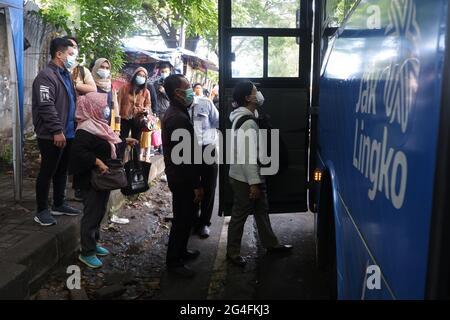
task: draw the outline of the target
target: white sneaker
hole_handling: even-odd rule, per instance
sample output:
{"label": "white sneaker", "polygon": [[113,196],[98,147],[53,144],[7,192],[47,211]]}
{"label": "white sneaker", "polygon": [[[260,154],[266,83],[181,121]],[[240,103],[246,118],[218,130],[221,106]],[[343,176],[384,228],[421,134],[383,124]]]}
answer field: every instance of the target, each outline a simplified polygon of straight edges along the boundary
{"label": "white sneaker", "polygon": [[124,218],[120,218],[114,215],[113,215],[110,220],[112,222],[118,224],[127,224],[129,223],[129,219]]}

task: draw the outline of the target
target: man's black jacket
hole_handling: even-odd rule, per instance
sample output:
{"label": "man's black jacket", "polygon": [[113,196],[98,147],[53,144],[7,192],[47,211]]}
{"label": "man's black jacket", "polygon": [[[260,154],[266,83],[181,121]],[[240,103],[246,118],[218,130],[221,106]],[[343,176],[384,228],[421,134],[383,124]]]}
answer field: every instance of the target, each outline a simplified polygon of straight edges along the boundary
{"label": "man's black jacket", "polygon": [[[202,154],[201,149],[198,145],[191,120],[187,108],[176,103],[171,103],[162,120],[162,138],[165,166],[165,170],[170,187],[184,187],[196,189],[201,186],[200,174],[201,164],[194,164],[195,153],[197,153],[197,157]],[[190,158],[178,165],[172,155],[172,150],[176,147],[175,155],[185,159],[185,151],[190,152]],[[181,131],[188,140],[183,142],[184,138],[180,137],[175,141],[171,141],[173,133],[176,129],[181,129]],[[182,143],[184,149],[178,144]],[[181,151],[178,152],[178,147]]]}

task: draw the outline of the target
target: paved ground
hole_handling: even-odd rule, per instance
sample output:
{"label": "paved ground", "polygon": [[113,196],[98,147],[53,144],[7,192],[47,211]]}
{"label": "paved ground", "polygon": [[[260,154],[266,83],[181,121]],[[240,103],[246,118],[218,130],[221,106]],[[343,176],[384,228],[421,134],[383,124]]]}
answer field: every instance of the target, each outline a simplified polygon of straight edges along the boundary
{"label": "paved ground", "polygon": [[[242,253],[250,261],[244,269],[228,264],[225,257],[228,218],[218,217],[216,205],[211,228],[211,237],[205,240],[192,235],[189,247],[201,250],[199,259],[191,263],[191,267],[199,274],[192,280],[179,279],[165,273],[164,261],[168,234],[170,226],[171,204],[170,194],[164,182],[157,182],[149,193],[136,201],[128,202],[124,209],[118,211],[119,215],[130,219],[130,224],[125,226],[105,225],[103,231],[105,240],[114,254],[105,260],[106,267],[99,271],[93,271],[82,267],[83,285],[88,299],[108,298],[119,299],[200,300],[252,300],[327,299],[327,286],[324,276],[316,269],[314,259],[313,214],[303,214],[272,215],[271,220],[275,232],[283,243],[292,243],[295,247],[291,254],[278,256],[268,255],[258,244],[258,237],[252,217],[248,219],[243,238]],[[0,298],[29,297],[39,299],[77,299],[66,288],[66,269],[69,264],[77,264],[75,253],[78,245],[79,223],[76,219],[61,217],[57,227],[43,228],[33,223],[34,195],[34,180],[25,180],[24,202],[16,206],[12,201],[11,177],[3,175],[0,179],[0,253],[0,288],[4,288]],[[12,282],[16,284],[13,291],[7,284]],[[81,204],[71,203],[77,207]]]}
{"label": "paved ground", "polygon": [[[170,204],[170,194],[164,184],[160,182],[153,187],[157,194],[127,206],[120,214],[124,217],[132,217],[130,225],[103,231],[106,244],[111,247],[114,255],[104,260],[106,266],[99,271],[93,271],[82,267],[83,284],[89,299],[100,299],[103,290],[115,290],[111,299],[142,300],[296,300],[327,299],[328,290],[325,278],[315,267],[313,232],[314,218],[313,214],[296,214],[272,215],[271,220],[275,232],[283,243],[293,244],[295,248],[291,254],[283,255],[267,255],[264,249],[258,245],[258,236],[252,216],[248,219],[243,237],[242,254],[250,261],[245,268],[240,268],[228,263],[225,258],[228,218],[213,216],[210,239],[200,239],[192,234],[188,247],[201,250],[201,255],[197,260],[190,263],[190,267],[198,273],[194,279],[181,279],[166,272],[164,262],[170,225],[165,218],[171,212],[165,210]],[[70,299],[71,295],[65,287],[66,271],[62,269],[55,272],[42,287],[39,295],[32,297],[38,299]],[[95,292],[100,291],[100,296]],[[76,260],[71,261],[76,264]]]}

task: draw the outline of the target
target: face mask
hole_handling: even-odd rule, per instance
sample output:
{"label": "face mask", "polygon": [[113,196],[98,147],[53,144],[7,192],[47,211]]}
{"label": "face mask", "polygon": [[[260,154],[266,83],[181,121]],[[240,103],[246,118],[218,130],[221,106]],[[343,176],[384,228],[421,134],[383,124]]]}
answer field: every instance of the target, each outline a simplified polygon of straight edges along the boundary
{"label": "face mask", "polygon": [[185,102],[185,106],[188,106],[192,104],[194,100],[194,96],[195,96],[194,92],[192,88],[188,88],[190,89],[182,90],[183,92],[184,90],[184,96],[185,94],[184,100]]}
{"label": "face mask", "polygon": [[170,72],[166,72],[168,73],[161,73],[161,75],[162,79],[166,79],[170,74]]}
{"label": "face mask", "polygon": [[103,111],[103,116],[105,120],[108,120],[110,116],[111,112],[111,111],[109,107],[110,106],[106,106]]}
{"label": "face mask", "polygon": [[258,106],[262,106],[264,103],[265,99],[263,95],[259,90],[256,95],[256,100],[257,100],[256,102]]}
{"label": "face mask", "polygon": [[140,86],[141,85],[142,85],[146,82],[146,78],[141,76],[137,76],[135,79],[135,83]]}
{"label": "face mask", "polygon": [[64,63],[64,64],[67,69],[71,69],[74,65],[75,67],[76,61],[76,56],[72,55],[71,57],[70,54],[67,58],[67,59]]}
{"label": "face mask", "polygon": [[97,72],[98,76],[103,79],[107,79],[110,75],[110,71],[108,70],[103,69],[99,69]]}

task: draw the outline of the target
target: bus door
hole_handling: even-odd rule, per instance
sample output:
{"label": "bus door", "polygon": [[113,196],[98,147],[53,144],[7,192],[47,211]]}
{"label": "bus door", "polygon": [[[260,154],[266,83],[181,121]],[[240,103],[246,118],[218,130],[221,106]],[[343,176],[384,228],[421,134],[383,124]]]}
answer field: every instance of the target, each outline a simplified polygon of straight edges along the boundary
{"label": "bus door", "polygon": [[[219,2],[220,80],[220,112],[221,120],[220,127],[224,138],[226,130],[231,127],[229,116],[232,110],[232,94],[234,86],[243,79],[253,81],[265,97],[265,102],[260,111],[269,115],[274,128],[280,129],[280,138],[284,144],[288,160],[288,165],[285,170],[274,176],[268,176],[267,181],[270,213],[307,212],[308,149],[311,64],[312,21],[313,15],[312,0],[261,1],[257,0],[227,0]],[[232,203],[232,194],[228,179],[229,164],[224,164],[220,170],[220,214],[229,215]],[[223,153],[229,152],[225,137]]]}

